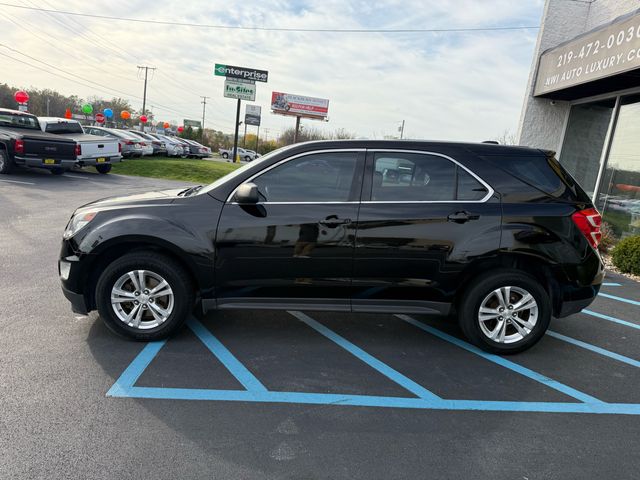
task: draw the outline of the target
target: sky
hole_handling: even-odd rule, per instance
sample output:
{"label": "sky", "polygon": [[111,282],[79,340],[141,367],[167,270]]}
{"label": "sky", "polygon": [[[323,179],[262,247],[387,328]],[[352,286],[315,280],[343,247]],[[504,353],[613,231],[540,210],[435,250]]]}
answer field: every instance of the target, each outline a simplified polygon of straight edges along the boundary
{"label": "sky", "polygon": [[[201,96],[207,96],[206,127],[232,133],[237,101],[223,97],[224,78],[212,75],[215,62],[269,71],[268,83],[258,83],[255,104],[262,106],[261,138],[273,138],[295,123],[295,119],[269,113],[271,91],[277,91],[329,99],[329,122],[302,120],[303,128],[317,128],[331,132],[341,128],[361,138],[381,138],[398,135],[398,126],[405,120],[405,138],[477,141],[497,138],[507,131],[516,132],[537,36],[537,29],[484,32],[356,33],[279,32],[268,31],[212,29],[148,24],[68,16],[0,5],[0,55],[0,82],[25,88],[52,88],[66,95],[128,98],[135,109],[142,107],[143,83],[137,65],[155,66],[147,86],[147,106],[152,108],[155,119],[181,123],[183,118],[202,119]],[[15,5],[130,18],[249,27],[348,29],[434,29],[539,26],[544,0],[378,0],[374,1],[304,0],[245,0],[241,2],[212,0],[156,1],[135,0],[102,2],[39,0],[4,0]]]}

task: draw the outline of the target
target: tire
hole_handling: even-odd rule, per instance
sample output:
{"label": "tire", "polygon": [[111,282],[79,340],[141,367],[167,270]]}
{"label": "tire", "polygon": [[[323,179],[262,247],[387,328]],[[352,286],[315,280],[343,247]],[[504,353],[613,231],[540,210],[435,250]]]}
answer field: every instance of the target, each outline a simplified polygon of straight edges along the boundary
{"label": "tire", "polygon": [[223,154],[221,155],[223,159],[228,159],[229,157],[228,153],[224,152],[225,153],[221,153]]}
{"label": "tire", "polygon": [[[182,326],[191,313],[194,303],[194,290],[189,276],[183,267],[172,259],[154,252],[137,251],[119,258],[107,266],[98,280],[95,291],[97,308],[101,318],[109,329],[117,334],[139,341],[152,341],[169,337]],[[167,295],[158,297],[153,305],[153,299],[142,294],[144,290],[140,290],[138,295],[131,298],[131,292],[136,290],[136,285],[129,278],[127,272],[146,271],[145,282],[150,293],[160,280],[166,281],[172,293],[171,301]],[[114,305],[111,300],[112,291],[117,284],[125,294],[119,295],[122,301]],[[134,326],[136,320],[133,316],[129,325],[120,317],[142,311],[138,327]],[[170,311],[164,320],[158,321],[158,308]],[[128,298],[139,299],[138,309]],[[159,294],[165,291],[167,287],[161,287]],[[121,311],[117,312],[119,304]],[[146,302],[147,307],[143,310]]]}
{"label": "tire", "polygon": [[246,162],[250,162],[252,160],[250,156],[245,156],[244,159]]}
{"label": "tire", "polygon": [[0,174],[8,174],[12,172],[14,166],[13,162],[9,157],[6,151],[2,150],[0,150]]}
{"label": "tire", "polygon": [[55,167],[50,169],[51,174],[55,175],[57,175],[55,176],[64,174],[66,170],[63,168],[59,167]]}
{"label": "tire", "polygon": [[[550,298],[543,286],[533,277],[515,270],[498,270],[475,278],[464,292],[458,306],[458,320],[464,334],[471,343],[488,352],[499,354],[513,354],[521,352],[531,347],[541,339],[549,325],[552,311]],[[501,305],[498,297],[494,292],[500,290],[503,299],[510,286],[510,298],[505,307]],[[511,313],[514,305],[518,309],[518,302],[525,299],[525,306],[529,305],[533,307],[515,313]],[[483,315],[487,321],[480,321],[480,306],[486,309]],[[535,307],[531,300],[526,301],[525,294],[529,294],[535,302]],[[489,338],[493,332],[499,332],[496,339]],[[498,329],[499,324],[507,326],[503,329]]]}
{"label": "tire", "polygon": [[112,167],[112,165],[110,164],[103,164],[101,165],[96,165],[95,167],[99,174],[107,174],[111,171]]}

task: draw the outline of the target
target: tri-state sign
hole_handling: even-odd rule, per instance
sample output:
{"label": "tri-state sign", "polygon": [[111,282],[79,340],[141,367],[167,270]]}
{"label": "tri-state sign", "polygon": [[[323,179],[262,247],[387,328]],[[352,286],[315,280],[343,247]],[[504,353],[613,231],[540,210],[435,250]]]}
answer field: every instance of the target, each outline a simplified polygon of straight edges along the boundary
{"label": "tri-state sign", "polygon": [[259,70],[250,68],[233,66],[215,63],[214,74],[217,76],[224,76],[228,78],[236,78],[246,80],[250,80],[262,82],[268,82],[268,71]]}
{"label": "tri-state sign", "polygon": [[255,101],[256,85],[252,84],[237,82],[232,79],[226,79],[224,86],[224,97],[251,101]]}

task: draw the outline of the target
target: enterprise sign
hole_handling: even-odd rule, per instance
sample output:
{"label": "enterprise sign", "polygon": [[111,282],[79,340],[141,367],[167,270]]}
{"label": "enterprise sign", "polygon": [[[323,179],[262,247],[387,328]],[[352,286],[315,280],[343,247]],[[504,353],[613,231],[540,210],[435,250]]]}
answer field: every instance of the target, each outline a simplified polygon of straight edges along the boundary
{"label": "enterprise sign", "polygon": [[636,11],[601,29],[588,33],[555,48],[544,52],[540,59],[535,85],[534,96],[539,96],[640,68],[640,11]]}
{"label": "enterprise sign", "polygon": [[268,81],[268,71],[259,70],[255,69],[219,64],[216,63],[214,69],[214,74],[217,76],[224,76],[228,78],[234,78],[253,81],[266,82]]}

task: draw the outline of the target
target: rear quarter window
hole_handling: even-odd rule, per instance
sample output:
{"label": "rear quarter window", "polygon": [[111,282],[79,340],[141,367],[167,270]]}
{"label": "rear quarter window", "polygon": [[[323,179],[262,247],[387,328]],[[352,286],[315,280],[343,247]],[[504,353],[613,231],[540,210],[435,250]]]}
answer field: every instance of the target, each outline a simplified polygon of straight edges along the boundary
{"label": "rear quarter window", "polygon": [[484,157],[519,180],[552,197],[566,199],[571,201],[590,202],[590,198],[573,178],[560,164],[554,156],[541,155]]}

